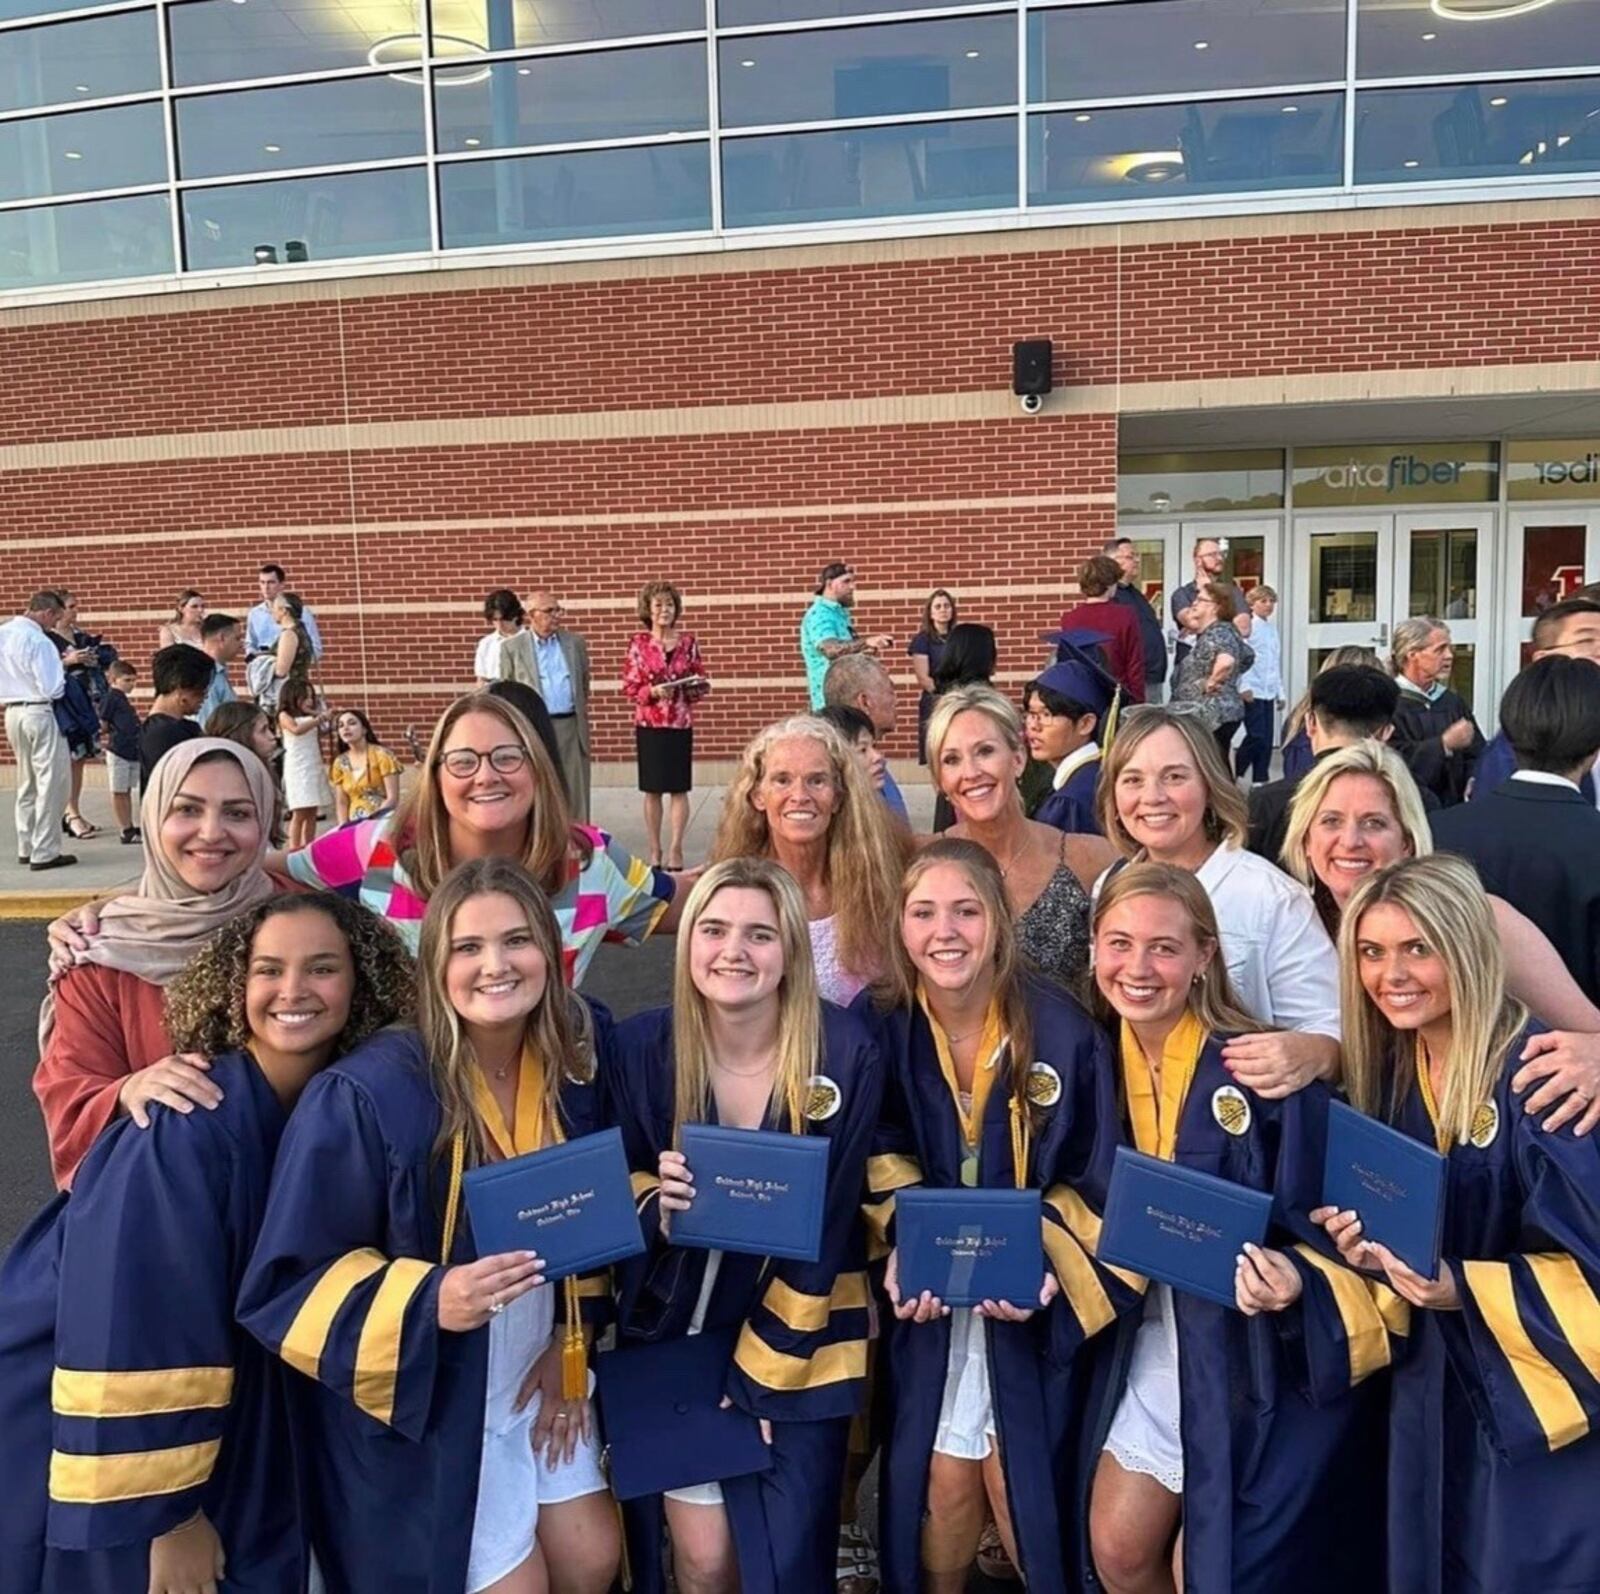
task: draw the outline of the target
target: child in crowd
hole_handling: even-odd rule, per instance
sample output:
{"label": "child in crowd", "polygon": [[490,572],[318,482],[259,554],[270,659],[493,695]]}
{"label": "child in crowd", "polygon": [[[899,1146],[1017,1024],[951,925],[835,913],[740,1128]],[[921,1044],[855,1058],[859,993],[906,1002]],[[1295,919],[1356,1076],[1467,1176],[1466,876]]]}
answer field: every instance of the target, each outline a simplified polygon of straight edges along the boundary
{"label": "child in crowd", "polygon": [[148,786],[153,768],[169,749],[181,742],[202,736],[201,726],[193,719],[211,683],[215,665],[209,655],[181,641],[158,651],[151,662],[155,696],[140,735],[140,786]]}
{"label": "child in crowd", "polygon": [[323,771],[319,737],[323,723],[312,684],[305,676],[290,676],[284,683],[279,696],[277,718],[284,745],[283,780],[284,799],[289,817],[288,848],[294,850],[308,846],[315,837],[318,811],[333,801]]}
{"label": "child in crowd", "polygon": [[137,671],[131,663],[118,659],[107,669],[108,689],[100,704],[99,715],[106,732],[106,764],[113,808],[123,845],[140,844],[143,835],[133,819],[133,794],[138,783],[141,748],[141,725],[130,698]]}

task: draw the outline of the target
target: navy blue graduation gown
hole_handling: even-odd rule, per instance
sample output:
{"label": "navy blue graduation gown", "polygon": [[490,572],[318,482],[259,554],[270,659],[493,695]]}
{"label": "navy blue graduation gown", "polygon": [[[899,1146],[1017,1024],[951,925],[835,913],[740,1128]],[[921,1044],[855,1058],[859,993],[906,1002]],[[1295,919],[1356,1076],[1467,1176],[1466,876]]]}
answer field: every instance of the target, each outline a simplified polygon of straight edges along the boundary
{"label": "navy blue graduation gown", "polygon": [[[1270,1246],[1285,1251],[1301,1275],[1303,1295],[1285,1311],[1250,1316],[1174,1290],[1181,1410],[1184,1594],[1343,1594],[1382,1588],[1383,1413],[1390,1351],[1368,1287],[1316,1248],[1321,1234],[1304,1215],[1320,1198],[1328,1090],[1316,1082],[1281,1100],[1267,1100],[1234,1083],[1221,1062],[1224,1036],[1212,1035],[1202,1048],[1179,1120],[1173,1162],[1276,1196]],[[1093,1440],[1098,1452],[1122,1396],[1137,1323],[1120,1325],[1118,1355]],[[1226,1087],[1243,1099],[1247,1114],[1216,1112],[1216,1093]],[[1085,1584],[1099,1586],[1086,1565]]]}
{"label": "navy blue graduation gown", "polygon": [[[1089,1410],[1094,1377],[1085,1345],[1119,1315],[1136,1311],[1143,1282],[1092,1260],[1112,1162],[1121,1135],[1110,1050],[1104,1034],[1072,997],[1040,982],[1027,988],[1034,1058],[1048,1065],[1061,1083],[1057,1101],[1035,1108],[1026,1185],[1042,1191],[1045,1258],[1061,1286],[1061,1296],[1023,1324],[988,1321],[986,1335],[996,1431],[1023,1575],[1032,1594],[1055,1594],[1077,1586],[1081,1524],[1071,1505],[1081,1494],[1079,1433]],[[882,1456],[880,1543],[885,1590],[909,1594],[921,1588],[920,1537],[949,1354],[950,1322],[905,1323],[885,1312],[888,1433]],[[966,1146],[926,1015],[916,1004],[881,1016],[882,1042],[889,1079],[884,1112],[869,1169],[868,1221],[886,1244],[893,1242],[893,1193],[907,1185],[958,1188]],[[1009,1089],[998,1079],[986,1105],[978,1152],[978,1183],[985,1188],[1015,1188]]]}
{"label": "navy blue graduation gown", "polygon": [[1035,820],[1067,833],[1097,835],[1102,834],[1096,811],[1096,802],[1102,762],[1098,757],[1078,767],[1060,788],[1050,791],[1032,815]]}
{"label": "navy blue graduation gown", "polygon": [[210,1076],[224,1093],[218,1108],[183,1114],[154,1104],[146,1131],[124,1118],[103,1132],[77,1173],[71,1192],[58,1195],[20,1236],[0,1271],[0,1439],[5,1485],[0,1492],[0,1589],[10,1594],[140,1594],[148,1584],[149,1542],[205,1511],[225,1549],[228,1594],[289,1594],[303,1587],[303,1549],[291,1474],[281,1368],[234,1324],[234,1297],[265,1209],[270,1171],[287,1114],[253,1060],[236,1052],[215,1059]]}
{"label": "navy blue graduation gown", "polygon": [[[343,1594],[460,1594],[467,1574],[482,1449],[488,1342],[487,1327],[461,1333],[440,1330],[437,1314],[450,1160],[433,1154],[441,1117],[418,1035],[395,1029],[373,1037],[310,1084],[283,1139],[262,1229],[238,1298],[240,1320],[269,1350],[295,1370],[287,1380],[297,1471],[310,1542],[329,1589]],[[560,1108],[568,1137],[591,1132],[603,1122],[599,1081],[591,1085],[563,1084]],[[463,1202],[447,1264],[471,1263],[477,1256]],[[603,1285],[585,1279],[586,1312]]]}
{"label": "navy blue graduation gown", "polygon": [[[725,1390],[737,1407],[772,1424],[772,1468],[765,1473],[726,1480],[721,1487],[738,1561],[742,1594],[789,1594],[832,1588],[843,1478],[851,1420],[865,1400],[870,1315],[859,1198],[882,1093],[882,1067],[869,1029],[854,1014],[823,1003],[823,1071],[841,1093],[837,1112],[806,1127],[831,1139],[821,1255],[815,1263],[724,1253],[704,1321],[707,1328],[740,1328]],[[670,1245],[660,1233],[658,1154],[671,1146],[676,1092],[670,1009],[657,1009],[618,1024],[610,1093],[627,1147],[648,1251],[615,1266],[619,1336],[624,1343],[660,1342],[686,1333],[701,1291],[709,1252]],[[636,1594],[660,1594],[666,1587],[662,1550],[663,1507],[659,1495],[626,1502],[624,1512]]]}
{"label": "navy blue graduation gown", "polygon": [[[1510,1085],[1525,1038],[1512,1043],[1489,1112],[1479,1111],[1482,1144],[1456,1145],[1449,1151],[1443,1253],[1455,1277],[1463,1310],[1447,1312],[1402,1308],[1389,1316],[1395,1350],[1390,1426],[1389,1583],[1395,1594],[1590,1594],[1600,1587],[1600,1141],[1562,1129],[1550,1134],[1524,1112]],[[1403,1101],[1398,1127],[1429,1145],[1436,1144],[1433,1122],[1414,1084]]]}

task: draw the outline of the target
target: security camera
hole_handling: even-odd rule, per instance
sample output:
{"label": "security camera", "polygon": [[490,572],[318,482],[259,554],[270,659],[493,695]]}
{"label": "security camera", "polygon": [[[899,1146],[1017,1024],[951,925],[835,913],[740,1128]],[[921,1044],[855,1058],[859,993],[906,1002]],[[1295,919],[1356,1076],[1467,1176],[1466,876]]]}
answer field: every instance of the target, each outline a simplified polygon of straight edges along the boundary
{"label": "security camera", "polygon": [[1043,395],[1036,393],[1028,393],[1019,396],[1019,404],[1023,413],[1029,415],[1036,415],[1041,412],[1044,406]]}

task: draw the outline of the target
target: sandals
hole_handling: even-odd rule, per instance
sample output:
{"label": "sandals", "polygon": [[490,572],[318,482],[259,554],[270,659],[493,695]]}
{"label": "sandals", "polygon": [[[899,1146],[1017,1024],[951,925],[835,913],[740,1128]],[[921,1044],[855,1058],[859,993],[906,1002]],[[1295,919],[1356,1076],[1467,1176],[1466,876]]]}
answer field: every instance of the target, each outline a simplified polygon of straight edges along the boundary
{"label": "sandals", "polygon": [[990,1580],[1005,1583],[1021,1583],[1020,1574],[1008,1555],[996,1524],[991,1518],[986,1524],[980,1537],[976,1560],[979,1570]]}
{"label": "sandals", "polygon": [[840,1526],[836,1562],[836,1594],[876,1594],[881,1585],[878,1556],[875,1546],[859,1523],[851,1522]]}
{"label": "sandals", "polygon": [[99,828],[88,821],[80,814],[64,815],[62,822],[63,832],[78,840],[87,839],[101,833]]}

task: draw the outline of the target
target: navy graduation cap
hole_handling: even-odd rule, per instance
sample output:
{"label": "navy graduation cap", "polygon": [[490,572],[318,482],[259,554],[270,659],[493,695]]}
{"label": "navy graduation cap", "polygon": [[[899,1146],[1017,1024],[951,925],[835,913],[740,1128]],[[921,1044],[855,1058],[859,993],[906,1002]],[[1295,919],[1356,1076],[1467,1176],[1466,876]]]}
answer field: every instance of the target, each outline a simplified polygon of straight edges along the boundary
{"label": "navy graduation cap", "polygon": [[1099,741],[1109,745],[1121,696],[1121,686],[1099,662],[1099,648],[1109,640],[1104,634],[1087,630],[1057,630],[1040,634],[1040,640],[1057,646],[1057,661],[1030,682],[1030,686],[1043,687],[1084,706],[1099,716]]}

